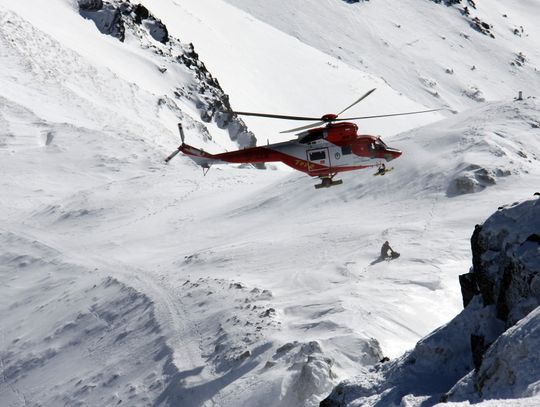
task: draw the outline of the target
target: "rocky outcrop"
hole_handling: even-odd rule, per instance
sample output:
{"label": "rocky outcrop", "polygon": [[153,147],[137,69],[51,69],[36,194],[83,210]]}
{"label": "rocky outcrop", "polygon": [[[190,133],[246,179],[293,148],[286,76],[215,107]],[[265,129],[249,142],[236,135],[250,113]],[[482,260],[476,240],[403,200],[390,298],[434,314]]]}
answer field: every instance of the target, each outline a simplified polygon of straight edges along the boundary
{"label": "rocky outcrop", "polygon": [[495,38],[494,34],[491,31],[493,27],[492,25],[486,22],[481,20],[478,16],[473,16],[471,9],[475,10],[477,9],[476,4],[474,0],[431,0],[434,2],[439,4],[443,4],[447,6],[456,7],[461,13],[469,21],[469,25],[475,30],[479,32],[492,38]]}
{"label": "rocky outcrop", "polygon": [[140,4],[133,4],[126,0],[78,0],[79,12],[84,18],[91,19],[95,24],[99,31],[123,41],[127,33],[141,41],[141,47],[153,53],[163,61],[163,66],[158,69],[164,74],[167,70],[167,65],[174,64],[182,65],[185,70],[194,77],[192,83],[171,90],[171,97],[187,100],[194,104],[200,115],[201,120],[205,122],[215,122],[217,126],[228,131],[230,139],[237,142],[240,147],[251,147],[256,145],[256,139],[254,135],[247,127],[244,121],[232,113],[229,97],[223,90],[218,81],[208,70],[195,51],[193,44],[183,44],[180,40],[169,35],[167,27],[144,6]]}
{"label": "rocky outcrop", "polygon": [[[540,307],[536,309],[499,337],[495,343],[483,354],[482,363],[475,369],[457,383],[448,394],[447,400],[454,402],[468,401],[475,402],[490,399],[504,400],[517,397],[522,398],[538,396],[538,383],[540,379],[540,359],[538,349],[540,342]],[[525,401],[523,405],[538,405],[538,398],[533,401]],[[499,405],[506,404],[502,400]]]}
{"label": "rocky outcrop", "polygon": [[102,0],[78,0],[79,8],[80,10],[85,11],[97,11],[102,9],[103,8],[103,4]]}
{"label": "rocky outcrop", "polygon": [[[486,22],[481,20],[478,16],[473,16],[471,9],[476,10],[476,4],[474,0],[430,0],[435,3],[444,5],[448,7],[453,7],[460,11],[463,16],[469,21],[469,25],[474,29],[479,32],[492,38],[495,38],[494,34],[491,31],[493,27],[492,25]],[[366,1],[370,0],[343,0],[346,2],[352,4]]]}
{"label": "rocky outcrop", "polygon": [[[492,398],[540,396],[540,389],[535,384],[540,376],[540,365],[537,361],[537,350],[540,345],[540,335],[535,333],[540,323],[540,198],[502,207],[483,224],[476,226],[471,239],[473,266],[469,273],[459,276],[465,309],[446,325],[436,330],[418,342],[415,348],[397,360],[376,366],[364,375],[338,385],[320,405],[326,407],[401,405],[405,399],[408,406],[430,406],[442,401],[482,400]],[[525,363],[527,371],[523,371],[521,366]]]}
{"label": "rocky outcrop", "polygon": [[492,169],[485,168],[475,164],[471,164],[459,172],[459,173],[454,179],[450,181],[447,191],[447,196],[452,197],[466,194],[479,192],[488,187],[495,185],[498,179],[511,175],[511,171],[507,169],[496,168]]}
{"label": "rocky outcrop", "polygon": [[113,36],[123,42],[125,38],[125,28],[120,10],[111,4],[105,4],[100,0],[79,0],[79,7],[81,16],[93,20],[99,31],[105,34]]}
{"label": "rocky outcrop", "polygon": [[468,275],[476,281],[484,306],[495,305],[497,318],[505,322],[506,329],[510,327],[540,305],[540,258],[538,233],[540,233],[540,201],[534,200],[507,207],[503,207],[486,221],[483,226],[477,226],[471,240],[473,260],[473,267]]}

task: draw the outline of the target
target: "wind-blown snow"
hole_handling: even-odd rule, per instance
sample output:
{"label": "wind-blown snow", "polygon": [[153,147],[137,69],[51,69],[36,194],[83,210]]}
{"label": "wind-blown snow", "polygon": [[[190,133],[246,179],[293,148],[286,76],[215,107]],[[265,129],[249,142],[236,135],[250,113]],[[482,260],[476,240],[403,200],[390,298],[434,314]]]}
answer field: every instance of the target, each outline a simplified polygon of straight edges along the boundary
{"label": "wind-blown snow", "polygon": [[[405,153],[386,177],[373,177],[368,170],[343,175],[344,185],[316,192],[309,176],[284,170],[258,170],[233,166],[213,167],[206,177],[190,160],[179,156],[166,167],[162,159],[177,146],[176,121],[183,121],[190,143],[201,146],[206,130],[213,136],[208,149],[234,148],[225,131],[210,123],[205,129],[191,103],[159,104],[159,99],[189,79],[181,70],[160,74],[157,63],[132,38],[123,43],[100,33],[91,21],[81,18],[73,1],[51,0],[46,4],[0,0],[0,247],[0,354],[1,358],[0,397],[1,405],[111,405],[120,402],[129,405],[312,406],[325,396],[338,381],[376,363],[383,356],[396,357],[413,346],[420,337],[450,319],[461,306],[457,276],[470,268],[469,239],[472,228],[500,205],[531,195],[540,178],[538,137],[540,117],[535,99],[513,102],[511,92],[490,93],[489,99],[500,99],[454,115],[447,113],[362,123],[363,131],[374,131]],[[368,71],[291,36],[226,3],[147,1],[142,2],[182,41],[191,42],[231,98],[234,109],[317,115],[342,109],[367,90],[377,86],[377,91],[353,111],[357,115],[449,105],[459,111],[476,103],[454,102],[455,95],[433,104],[418,88],[389,87],[402,79]],[[298,124],[255,120],[247,122],[259,139],[278,139],[276,132]],[[396,262],[374,262],[385,239],[402,255]],[[335,0],[336,11],[353,6]],[[349,28],[334,25],[337,35],[344,35]]]}

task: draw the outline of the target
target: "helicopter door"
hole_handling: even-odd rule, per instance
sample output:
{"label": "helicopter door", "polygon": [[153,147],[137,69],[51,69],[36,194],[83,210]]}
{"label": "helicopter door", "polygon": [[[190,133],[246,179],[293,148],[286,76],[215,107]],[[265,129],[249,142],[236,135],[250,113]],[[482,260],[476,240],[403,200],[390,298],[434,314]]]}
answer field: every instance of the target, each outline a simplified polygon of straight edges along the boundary
{"label": "helicopter door", "polygon": [[[320,171],[321,172],[326,172],[329,170],[325,169],[317,168],[320,164],[326,167],[330,167],[330,158],[328,148],[319,148],[317,149],[307,150],[308,166],[308,170],[315,173]],[[314,164],[319,164],[315,166]]]}

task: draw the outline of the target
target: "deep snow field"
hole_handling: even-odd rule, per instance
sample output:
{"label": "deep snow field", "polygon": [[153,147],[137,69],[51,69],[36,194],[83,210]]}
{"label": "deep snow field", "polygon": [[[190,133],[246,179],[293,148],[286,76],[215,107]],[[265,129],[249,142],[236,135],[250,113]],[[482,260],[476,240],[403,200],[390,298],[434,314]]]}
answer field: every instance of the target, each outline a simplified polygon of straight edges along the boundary
{"label": "deep snow field", "polygon": [[[175,123],[183,121],[189,143],[216,152],[236,146],[218,126],[201,122],[194,104],[174,98],[174,86],[193,80],[189,73],[171,64],[163,75],[159,62],[129,35],[124,43],[103,34],[78,14],[76,2],[69,0],[15,2],[0,0],[0,377],[0,406],[315,406],[337,383],[386,357],[396,358],[462,309],[458,275],[467,272],[471,264],[469,240],[475,224],[483,222],[498,206],[531,197],[540,184],[540,103],[535,92],[540,88],[538,33],[533,17],[539,13],[535,1],[492,2],[477,11],[494,24],[495,40],[471,29],[455,8],[420,0],[402,1],[397,9],[376,1],[350,4],[340,0],[253,2],[238,0],[147,0],[141,1],[184,43],[192,42],[210,71],[218,78],[235,109],[309,115],[338,111],[371,87],[378,90],[354,109],[357,115],[446,107],[446,112],[358,123],[362,132],[373,132],[404,153],[386,177],[373,177],[370,170],[343,174],[344,185],[315,191],[316,180],[275,164],[262,171],[248,166],[215,166],[205,177],[190,159],[179,156],[165,166],[163,160],[179,144]],[[288,139],[277,133],[296,124],[259,119],[244,120],[261,143]],[[396,262],[375,262],[385,239],[402,255]],[[510,65],[517,51],[528,55],[525,66]],[[453,24],[425,22],[431,12]],[[527,35],[515,36],[509,27],[522,25]],[[514,101],[518,89],[524,91],[525,101]],[[204,125],[213,139],[209,140],[198,130]],[[534,406],[538,399],[514,402]],[[395,34],[397,23],[407,34]],[[375,44],[387,41],[389,49]]]}

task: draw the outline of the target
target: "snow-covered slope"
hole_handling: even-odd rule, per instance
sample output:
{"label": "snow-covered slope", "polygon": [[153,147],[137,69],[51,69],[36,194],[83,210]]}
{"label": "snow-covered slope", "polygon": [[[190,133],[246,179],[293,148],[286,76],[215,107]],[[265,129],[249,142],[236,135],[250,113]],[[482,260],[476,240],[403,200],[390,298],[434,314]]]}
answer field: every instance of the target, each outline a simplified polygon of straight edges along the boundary
{"label": "snow-covered slope", "polygon": [[162,392],[161,376],[171,366],[172,350],[167,344],[155,315],[154,304],[147,296],[111,277],[105,278],[94,270],[66,262],[62,254],[51,248],[16,234],[1,230],[2,252],[0,259],[0,272],[2,276],[2,340],[0,398],[2,406],[37,405],[115,405],[123,402],[132,405],[147,405],[157,399]]}
{"label": "snow-covered slope", "polygon": [[[130,405],[312,406],[327,394],[338,381],[387,356],[397,357],[433,328],[448,321],[461,306],[457,278],[470,264],[468,241],[471,228],[501,203],[530,195],[539,180],[538,107],[534,98],[514,103],[510,98],[484,105],[422,128],[413,128],[443,116],[437,115],[376,123],[372,130],[386,134],[413,129],[386,140],[405,152],[387,177],[374,177],[368,172],[345,173],[343,186],[317,192],[308,176],[288,171],[232,167],[214,167],[205,178],[190,160],[180,157],[165,167],[162,159],[176,146],[175,122],[182,120],[189,139],[210,149],[235,148],[228,134],[215,123],[201,123],[196,105],[189,98],[175,98],[174,88],[193,85],[193,75],[168,60],[166,73],[159,71],[165,60],[128,35],[124,43],[100,33],[93,22],[82,18],[74,1],[52,0],[46,4],[0,0],[0,154],[1,336],[0,400],[2,405],[115,405],[119,402]],[[261,22],[225,2],[143,2],[183,42],[193,42],[202,60],[219,80],[235,108],[311,114],[339,110],[368,88],[379,87],[358,113],[420,108],[418,94],[401,95],[382,81]],[[384,239],[403,255],[397,262],[375,262]],[[247,122],[263,140],[289,124]],[[288,56],[276,64],[279,51]],[[264,81],[273,71],[274,81]]]}
{"label": "snow-covered slope", "polygon": [[[540,87],[540,51],[537,43],[540,32],[537,22],[538,3],[534,1],[513,1],[493,0],[472,2],[467,0],[448,1],[424,0],[404,0],[397,2],[363,1],[354,3],[341,0],[277,0],[271,1],[225,0],[254,16],[303,42],[339,59],[350,66],[384,79],[392,88],[427,106],[447,106],[457,110],[462,110],[484,101],[506,99],[516,96],[520,89],[529,94]],[[486,35],[475,29],[477,21],[490,25]]]}

